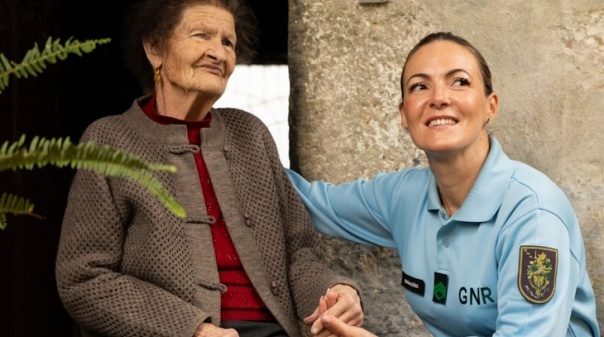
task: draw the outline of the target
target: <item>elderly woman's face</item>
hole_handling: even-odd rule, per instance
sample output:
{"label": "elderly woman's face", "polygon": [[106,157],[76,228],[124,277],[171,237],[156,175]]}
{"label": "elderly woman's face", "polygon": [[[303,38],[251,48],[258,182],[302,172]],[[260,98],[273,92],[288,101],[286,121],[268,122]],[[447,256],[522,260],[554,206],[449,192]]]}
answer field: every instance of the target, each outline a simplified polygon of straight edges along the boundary
{"label": "elderly woman's face", "polygon": [[175,90],[193,94],[200,93],[210,99],[216,100],[224,93],[228,80],[234,69],[236,58],[235,50],[236,34],[233,16],[227,11],[217,7],[206,5],[195,5],[186,9],[183,13],[182,19],[167,42],[166,47],[162,54],[162,85],[168,85],[173,86]]}
{"label": "elderly woman's face", "polygon": [[471,149],[476,145],[489,141],[485,126],[488,119],[496,117],[498,100],[496,94],[485,95],[484,85],[479,64],[475,56],[465,47],[450,41],[434,41],[422,47],[407,61],[403,80],[404,100],[400,108],[403,127],[408,127],[411,137],[417,146],[428,153],[451,153]]}

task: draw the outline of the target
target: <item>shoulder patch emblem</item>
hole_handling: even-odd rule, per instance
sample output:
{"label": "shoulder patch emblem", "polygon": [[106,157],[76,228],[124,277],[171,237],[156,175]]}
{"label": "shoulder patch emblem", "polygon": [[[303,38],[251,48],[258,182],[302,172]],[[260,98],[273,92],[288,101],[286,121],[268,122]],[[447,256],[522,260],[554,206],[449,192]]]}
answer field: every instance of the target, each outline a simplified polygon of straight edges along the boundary
{"label": "shoulder patch emblem", "polygon": [[518,285],[521,295],[530,302],[537,304],[542,304],[547,302],[554,296],[557,268],[557,249],[537,246],[520,246],[519,260]]}

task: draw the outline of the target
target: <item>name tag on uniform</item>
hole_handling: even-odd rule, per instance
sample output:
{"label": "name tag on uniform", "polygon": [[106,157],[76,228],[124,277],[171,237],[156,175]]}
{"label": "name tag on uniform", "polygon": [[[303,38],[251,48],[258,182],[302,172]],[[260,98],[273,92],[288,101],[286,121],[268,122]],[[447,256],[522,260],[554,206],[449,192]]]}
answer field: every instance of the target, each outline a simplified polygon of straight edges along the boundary
{"label": "name tag on uniform", "polygon": [[408,275],[403,272],[402,275],[402,281],[401,285],[406,289],[411,292],[415,293],[421,296],[424,296],[425,292],[425,283],[423,280],[412,277]]}

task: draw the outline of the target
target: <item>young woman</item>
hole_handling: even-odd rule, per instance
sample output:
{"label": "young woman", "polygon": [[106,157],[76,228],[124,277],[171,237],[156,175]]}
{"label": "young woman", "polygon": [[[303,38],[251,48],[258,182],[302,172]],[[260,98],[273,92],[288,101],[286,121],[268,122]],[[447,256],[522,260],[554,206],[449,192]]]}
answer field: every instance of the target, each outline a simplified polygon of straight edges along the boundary
{"label": "young woman", "polygon": [[[502,336],[511,337],[544,336],[553,337],[600,336],[596,313],[594,293],[586,269],[585,250],[579,225],[572,207],[564,193],[546,176],[528,165],[508,159],[497,139],[487,133],[488,122],[497,117],[499,100],[492,87],[490,70],[481,54],[466,40],[447,32],[438,32],[426,36],[409,52],[401,77],[402,102],[399,107],[402,126],[408,130],[415,145],[426,153],[429,167],[406,169],[397,172],[378,174],[371,180],[362,180],[336,185],[319,181],[310,183],[294,172],[289,170],[290,177],[310,212],[315,226],[320,232],[362,244],[397,248],[402,262],[402,281],[407,301],[435,337],[472,336]],[[339,336],[374,336],[365,330],[343,324],[336,318],[326,315],[322,319],[325,326]],[[336,300],[326,299],[322,301],[326,308]]]}

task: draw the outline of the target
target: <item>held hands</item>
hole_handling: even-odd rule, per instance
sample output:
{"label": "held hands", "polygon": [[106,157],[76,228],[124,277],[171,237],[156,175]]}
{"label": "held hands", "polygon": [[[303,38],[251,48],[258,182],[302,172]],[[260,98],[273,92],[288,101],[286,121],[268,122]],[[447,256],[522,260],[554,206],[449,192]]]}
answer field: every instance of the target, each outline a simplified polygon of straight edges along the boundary
{"label": "held hands", "polygon": [[364,316],[362,309],[360,298],[355,288],[346,285],[338,284],[327,290],[325,295],[321,297],[317,309],[309,316],[304,319],[304,323],[312,324],[311,329],[312,336],[322,337],[333,336],[332,331],[326,330],[322,318],[327,315],[338,319],[335,324],[340,323],[344,325],[361,326]]}

